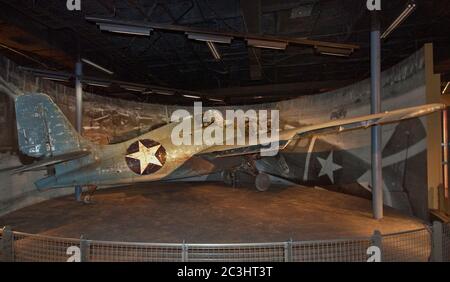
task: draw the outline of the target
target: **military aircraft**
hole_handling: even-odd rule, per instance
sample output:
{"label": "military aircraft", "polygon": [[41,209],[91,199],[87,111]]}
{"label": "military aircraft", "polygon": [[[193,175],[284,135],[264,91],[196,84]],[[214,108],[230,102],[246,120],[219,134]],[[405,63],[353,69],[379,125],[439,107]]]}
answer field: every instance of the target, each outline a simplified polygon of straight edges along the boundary
{"label": "military aircraft", "polygon": [[[286,178],[293,178],[297,182],[297,177],[286,173],[287,165],[283,151],[290,144],[306,138],[362,129],[409,120],[428,115],[446,109],[445,104],[432,104],[359,117],[341,119],[319,124],[295,127],[279,130],[277,143],[280,153],[273,157],[265,157],[261,152],[267,148],[268,144],[258,140],[259,143],[248,145],[176,145],[172,142],[171,133],[181,122],[171,122],[132,139],[117,144],[105,145],[95,144],[80,136],[50,97],[41,93],[22,93],[5,83],[1,83],[0,90],[14,98],[15,102],[19,150],[26,155],[37,159],[34,163],[14,169],[12,173],[21,173],[37,170],[47,170],[47,176],[35,182],[35,186],[40,190],[71,187],[105,187],[124,186],[136,183],[160,181],[184,181],[197,177],[220,173],[225,182],[233,183],[236,170],[254,176],[256,188],[260,191],[267,191],[271,183],[271,174]],[[333,170],[337,165],[333,163],[333,156],[331,151],[331,163],[329,155],[317,159],[328,170],[320,171],[321,175],[327,176],[333,181]],[[212,125],[203,123],[204,128]]]}

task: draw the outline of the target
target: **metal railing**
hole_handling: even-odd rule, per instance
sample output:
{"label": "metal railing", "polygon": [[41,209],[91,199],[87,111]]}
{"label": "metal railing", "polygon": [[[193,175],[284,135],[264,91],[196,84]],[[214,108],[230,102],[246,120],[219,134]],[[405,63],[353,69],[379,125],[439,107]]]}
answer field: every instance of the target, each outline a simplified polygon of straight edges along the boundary
{"label": "metal railing", "polygon": [[339,240],[298,242],[292,241],[275,243],[247,244],[190,244],[186,243],[174,244],[117,242],[54,237],[13,231],[8,228],[0,229],[0,256],[3,261],[34,262],[32,261],[47,262],[81,261],[100,262],[199,262],[366,262],[372,254],[370,248],[376,247],[381,251],[379,260],[387,262],[405,262],[450,261],[450,224],[435,223],[432,227],[400,233],[383,235],[376,231],[372,237]]}

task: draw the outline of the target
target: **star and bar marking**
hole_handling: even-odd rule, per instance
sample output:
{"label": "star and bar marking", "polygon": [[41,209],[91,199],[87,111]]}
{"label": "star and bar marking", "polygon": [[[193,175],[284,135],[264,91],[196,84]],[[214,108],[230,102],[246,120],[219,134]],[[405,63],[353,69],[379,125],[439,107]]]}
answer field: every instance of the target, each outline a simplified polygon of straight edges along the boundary
{"label": "star and bar marking", "polygon": [[[131,170],[140,175],[149,174],[157,171],[164,165],[166,152],[163,146],[155,141],[149,140],[140,140],[131,145],[128,149],[126,156],[128,165]],[[138,147],[137,151],[131,153],[129,152],[134,148]],[[139,165],[139,170],[137,167],[137,162]]]}

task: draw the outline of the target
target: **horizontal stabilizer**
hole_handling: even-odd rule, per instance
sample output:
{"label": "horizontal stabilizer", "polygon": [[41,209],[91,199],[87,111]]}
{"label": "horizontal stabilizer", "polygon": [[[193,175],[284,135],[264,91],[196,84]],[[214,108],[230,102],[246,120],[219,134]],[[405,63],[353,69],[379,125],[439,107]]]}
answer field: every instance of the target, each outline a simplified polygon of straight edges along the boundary
{"label": "horizontal stabilizer", "polygon": [[12,171],[11,174],[16,174],[25,172],[30,171],[43,170],[47,168],[47,166],[49,166],[81,158],[86,156],[90,154],[91,152],[87,150],[80,150],[82,151],[77,151],[64,154],[61,155],[43,159],[33,163],[33,164],[22,166]]}

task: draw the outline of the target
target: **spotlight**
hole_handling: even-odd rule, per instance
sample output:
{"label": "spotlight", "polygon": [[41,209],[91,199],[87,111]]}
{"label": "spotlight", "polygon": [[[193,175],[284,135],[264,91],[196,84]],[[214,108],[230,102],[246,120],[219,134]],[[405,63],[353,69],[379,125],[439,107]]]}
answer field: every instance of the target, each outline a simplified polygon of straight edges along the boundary
{"label": "spotlight", "polygon": [[188,40],[189,39],[200,41],[209,42],[219,43],[230,44],[233,38],[234,37],[209,34],[195,33],[187,32],[186,35],[188,36]]}
{"label": "spotlight", "polygon": [[416,8],[416,4],[414,2],[410,2],[405,9],[393,23],[389,26],[383,34],[382,33],[381,39],[385,39],[401,24],[409,17]]}

